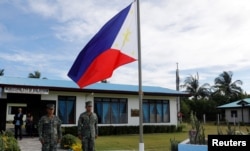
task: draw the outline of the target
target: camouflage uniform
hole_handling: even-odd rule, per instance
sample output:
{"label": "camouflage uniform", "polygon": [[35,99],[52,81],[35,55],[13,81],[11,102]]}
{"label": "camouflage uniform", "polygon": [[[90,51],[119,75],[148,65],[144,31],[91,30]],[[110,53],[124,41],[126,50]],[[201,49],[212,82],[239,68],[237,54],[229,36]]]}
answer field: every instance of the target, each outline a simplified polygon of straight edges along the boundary
{"label": "camouflage uniform", "polygon": [[94,151],[95,143],[95,138],[98,134],[98,128],[97,123],[98,125],[98,119],[96,114],[95,113],[91,113],[90,116],[86,111],[79,116],[78,125],[78,136],[81,136],[82,138],[82,147],[83,151]]}
{"label": "camouflage uniform", "polygon": [[52,116],[54,117],[50,118],[46,115],[42,117],[41,118],[39,122],[38,127],[39,139],[44,142],[42,145],[42,151],[56,151],[57,149],[57,144],[59,139],[60,141],[62,137],[61,126],[61,120],[56,116]]}

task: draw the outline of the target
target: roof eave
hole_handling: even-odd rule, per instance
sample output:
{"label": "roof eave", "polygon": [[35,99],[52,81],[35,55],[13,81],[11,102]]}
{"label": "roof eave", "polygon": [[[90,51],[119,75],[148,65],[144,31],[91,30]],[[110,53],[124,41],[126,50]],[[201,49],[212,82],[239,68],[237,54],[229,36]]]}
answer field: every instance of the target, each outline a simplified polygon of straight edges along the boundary
{"label": "roof eave", "polygon": [[[239,109],[237,108],[243,108],[241,106],[237,107],[217,107],[217,109],[237,109],[235,108]],[[250,108],[250,106],[245,106],[244,108]]]}
{"label": "roof eave", "polygon": [[[131,94],[135,95],[139,93],[138,92],[132,91],[114,90],[107,90],[93,89],[87,88],[83,89],[77,88],[66,88],[60,87],[42,86],[20,85],[16,85],[10,84],[12,85],[6,84],[1,84],[0,86],[6,87],[7,86],[23,87],[30,88],[40,88],[49,89],[51,91],[60,91],[77,92],[89,92],[102,93],[106,93],[123,94]],[[164,96],[173,96],[188,97],[191,95],[187,93],[171,93],[153,92],[143,92],[144,95],[148,95],[153,96],[157,95]]]}

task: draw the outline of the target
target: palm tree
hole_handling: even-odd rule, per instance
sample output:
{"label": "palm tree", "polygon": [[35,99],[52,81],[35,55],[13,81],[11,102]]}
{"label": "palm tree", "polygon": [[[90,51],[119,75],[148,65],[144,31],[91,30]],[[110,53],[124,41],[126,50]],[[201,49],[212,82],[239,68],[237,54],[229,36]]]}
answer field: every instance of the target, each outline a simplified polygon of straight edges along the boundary
{"label": "palm tree", "polygon": [[107,79],[103,79],[105,80],[101,80],[101,83],[108,83]]}
{"label": "palm tree", "polygon": [[34,73],[29,73],[28,78],[40,78],[41,77],[41,73],[38,71],[34,71]]}
{"label": "palm tree", "polygon": [[180,86],[186,89],[185,91],[189,93],[193,96],[196,101],[201,98],[205,98],[210,96],[210,85],[207,83],[204,84],[200,86],[199,83],[199,76],[197,72],[197,75],[193,76],[191,75],[185,79],[184,84]]}
{"label": "palm tree", "polygon": [[1,69],[0,72],[0,76],[3,76],[4,74],[4,69]]}
{"label": "palm tree", "polygon": [[238,85],[242,85],[244,83],[240,80],[237,80],[233,82],[232,80],[233,72],[231,71],[223,71],[214,81],[215,85],[212,87],[215,89],[214,93],[217,94],[224,95],[222,96],[227,96],[229,100],[232,97],[238,96],[242,94],[242,88]]}

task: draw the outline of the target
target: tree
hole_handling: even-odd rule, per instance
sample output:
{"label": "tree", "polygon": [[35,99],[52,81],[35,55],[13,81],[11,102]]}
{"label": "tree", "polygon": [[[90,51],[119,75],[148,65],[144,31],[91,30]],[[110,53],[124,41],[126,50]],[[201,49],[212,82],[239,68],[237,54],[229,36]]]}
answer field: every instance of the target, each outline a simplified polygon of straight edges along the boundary
{"label": "tree", "polygon": [[190,108],[189,101],[191,100],[186,99],[182,99],[180,102],[180,110],[182,114],[183,117],[182,118],[183,121],[187,120],[188,118],[189,120],[189,115],[191,111]]}
{"label": "tree", "polygon": [[29,73],[28,78],[40,78],[41,77],[41,73],[38,71],[34,71],[34,73]]}
{"label": "tree", "polygon": [[196,76],[194,76],[190,75],[190,76],[186,78],[183,85],[181,85],[181,87],[186,89],[185,91],[191,94],[194,98],[196,100],[203,98],[206,98],[210,96],[210,85],[207,83],[204,84],[200,86],[199,83],[199,77],[198,72]]}
{"label": "tree", "polygon": [[239,86],[243,84],[244,83],[240,80],[237,80],[233,82],[232,80],[233,72],[231,71],[223,71],[214,81],[215,85],[213,86],[214,90],[214,94],[225,96],[227,97],[227,103],[230,99],[234,98],[241,97],[243,92],[241,87]]}
{"label": "tree", "polygon": [[4,69],[1,69],[0,72],[0,76],[3,76],[4,74]]}
{"label": "tree", "polygon": [[101,83],[108,83],[107,79],[103,80],[101,80]]}

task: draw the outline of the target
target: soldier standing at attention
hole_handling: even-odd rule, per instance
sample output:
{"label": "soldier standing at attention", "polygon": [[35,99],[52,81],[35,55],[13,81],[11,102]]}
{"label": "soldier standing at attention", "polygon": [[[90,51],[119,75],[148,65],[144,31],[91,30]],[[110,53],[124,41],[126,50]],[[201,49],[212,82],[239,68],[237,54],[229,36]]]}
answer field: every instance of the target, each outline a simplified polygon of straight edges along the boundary
{"label": "soldier standing at attention", "polygon": [[95,145],[95,139],[97,138],[98,134],[98,119],[96,114],[92,112],[92,103],[93,102],[89,101],[85,103],[85,105],[86,111],[79,116],[78,123],[78,135],[79,137],[82,141],[82,147],[83,151],[94,151]]}
{"label": "soldier standing at attention", "polygon": [[60,143],[62,136],[61,125],[61,121],[58,117],[54,115],[54,105],[52,104],[48,104],[47,107],[47,115],[41,117],[40,121],[39,122],[38,127],[39,139],[42,145],[42,151],[56,151],[57,149],[57,144]]}

